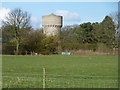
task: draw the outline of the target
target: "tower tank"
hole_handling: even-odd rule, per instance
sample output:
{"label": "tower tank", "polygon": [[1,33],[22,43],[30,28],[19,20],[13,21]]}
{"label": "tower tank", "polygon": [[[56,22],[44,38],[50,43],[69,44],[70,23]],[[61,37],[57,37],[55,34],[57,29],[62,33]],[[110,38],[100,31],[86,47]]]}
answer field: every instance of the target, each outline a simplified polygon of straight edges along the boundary
{"label": "tower tank", "polygon": [[58,16],[52,13],[52,14],[44,16],[42,16],[42,23],[43,31],[46,36],[49,36],[60,35],[60,33],[62,25],[62,16]]}

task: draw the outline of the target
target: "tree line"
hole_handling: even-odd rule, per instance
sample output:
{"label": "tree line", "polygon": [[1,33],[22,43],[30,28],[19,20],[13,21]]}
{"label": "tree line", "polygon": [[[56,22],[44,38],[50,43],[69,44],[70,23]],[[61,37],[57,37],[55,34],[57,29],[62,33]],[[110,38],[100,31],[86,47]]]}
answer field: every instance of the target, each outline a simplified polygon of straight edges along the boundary
{"label": "tree line", "polygon": [[30,24],[30,14],[27,12],[23,11],[20,9],[13,9],[9,14],[7,18],[6,16],[6,21],[3,21],[3,24],[1,28],[2,32],[2,53],[5,54],[17,54],[15,55],[22,54],[29,54],[33,53],[46,54],[55,54],[59,53],[63,51],[68,51],[75,50],[73,51],[82,50],[88,50],[105,52],[113,52],[117,50],[118,48],[118,40],[119,36],[117,31],[118,27],[114,22],[113,18],[109,16],[105,16],[105,17],[102,22],[98,23],[100,22],[90,23],[92,22],[83,23],[79,25],[64,26],[61,31],[60,36],[52,36],[46,37],[43,33],[43,29],[34,30]]}

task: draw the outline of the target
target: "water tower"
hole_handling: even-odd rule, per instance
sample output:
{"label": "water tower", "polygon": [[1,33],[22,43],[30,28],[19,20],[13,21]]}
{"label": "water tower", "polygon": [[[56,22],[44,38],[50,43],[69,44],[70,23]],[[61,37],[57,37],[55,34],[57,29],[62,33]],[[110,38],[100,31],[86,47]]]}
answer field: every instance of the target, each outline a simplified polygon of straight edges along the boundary
{"label": "water tower", "polygon": [[43,31],[46,36],[49,36],[60,35],[60,33],[62,25],[62,16],[58,16],[54,14],[49,14],[51,15],[42,16],[42,23]]}

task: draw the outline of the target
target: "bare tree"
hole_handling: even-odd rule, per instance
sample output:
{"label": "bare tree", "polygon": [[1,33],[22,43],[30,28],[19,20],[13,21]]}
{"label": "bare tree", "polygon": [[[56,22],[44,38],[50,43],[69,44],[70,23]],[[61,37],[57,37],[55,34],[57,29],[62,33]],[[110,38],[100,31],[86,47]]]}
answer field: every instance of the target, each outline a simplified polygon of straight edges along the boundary
{"label": "bare tree", "polygon": [[115,13],[110,13],[110,16],[114,22],[116,29],[117,30],[120,26],[119,27],[120,21],[120,12],[113,12]]}
{"label": "bare tree", "polygon": [[118,12],[112,12],[114,13],[110,13],[110,16],[114,22],[115,25],[119,24],[118,23]]}
{"label": "bare tree", "polygon": [[114,22],[116,31],[116,36],[119,37],[120,37],[120,12],[113,12],[115,13],[110,13],[110,16]]}
{"label": "bare tree", "polygon": [[23,31],[24,30],[26,29],[24,28],[30,27],[30,14],[28,14],[28,12],[20,10],[22,9],[17,8],[13,10],[11,10],[11,11],[6,18],[6,19],[7,20],[3,21],[3,25],[6,26],[12,26],[12,29],[10,29],[14,31],[14,35],[16,46],[15,54],[18,55],[19,53],[19,48],[21,40],[21,34]]}

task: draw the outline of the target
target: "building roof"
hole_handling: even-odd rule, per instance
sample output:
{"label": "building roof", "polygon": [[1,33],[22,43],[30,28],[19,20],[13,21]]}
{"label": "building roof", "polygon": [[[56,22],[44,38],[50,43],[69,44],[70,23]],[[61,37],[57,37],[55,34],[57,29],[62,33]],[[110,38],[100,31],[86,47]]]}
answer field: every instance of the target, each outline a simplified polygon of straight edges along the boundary
{"label": "building roof", "polygon": [[[60,15],[57,15],[53,13],[52,13],[48,15],[43,15],[46,16],[57,16],[58,17]],[[60,16],[60,17],[61,17],[62,16]]]}

